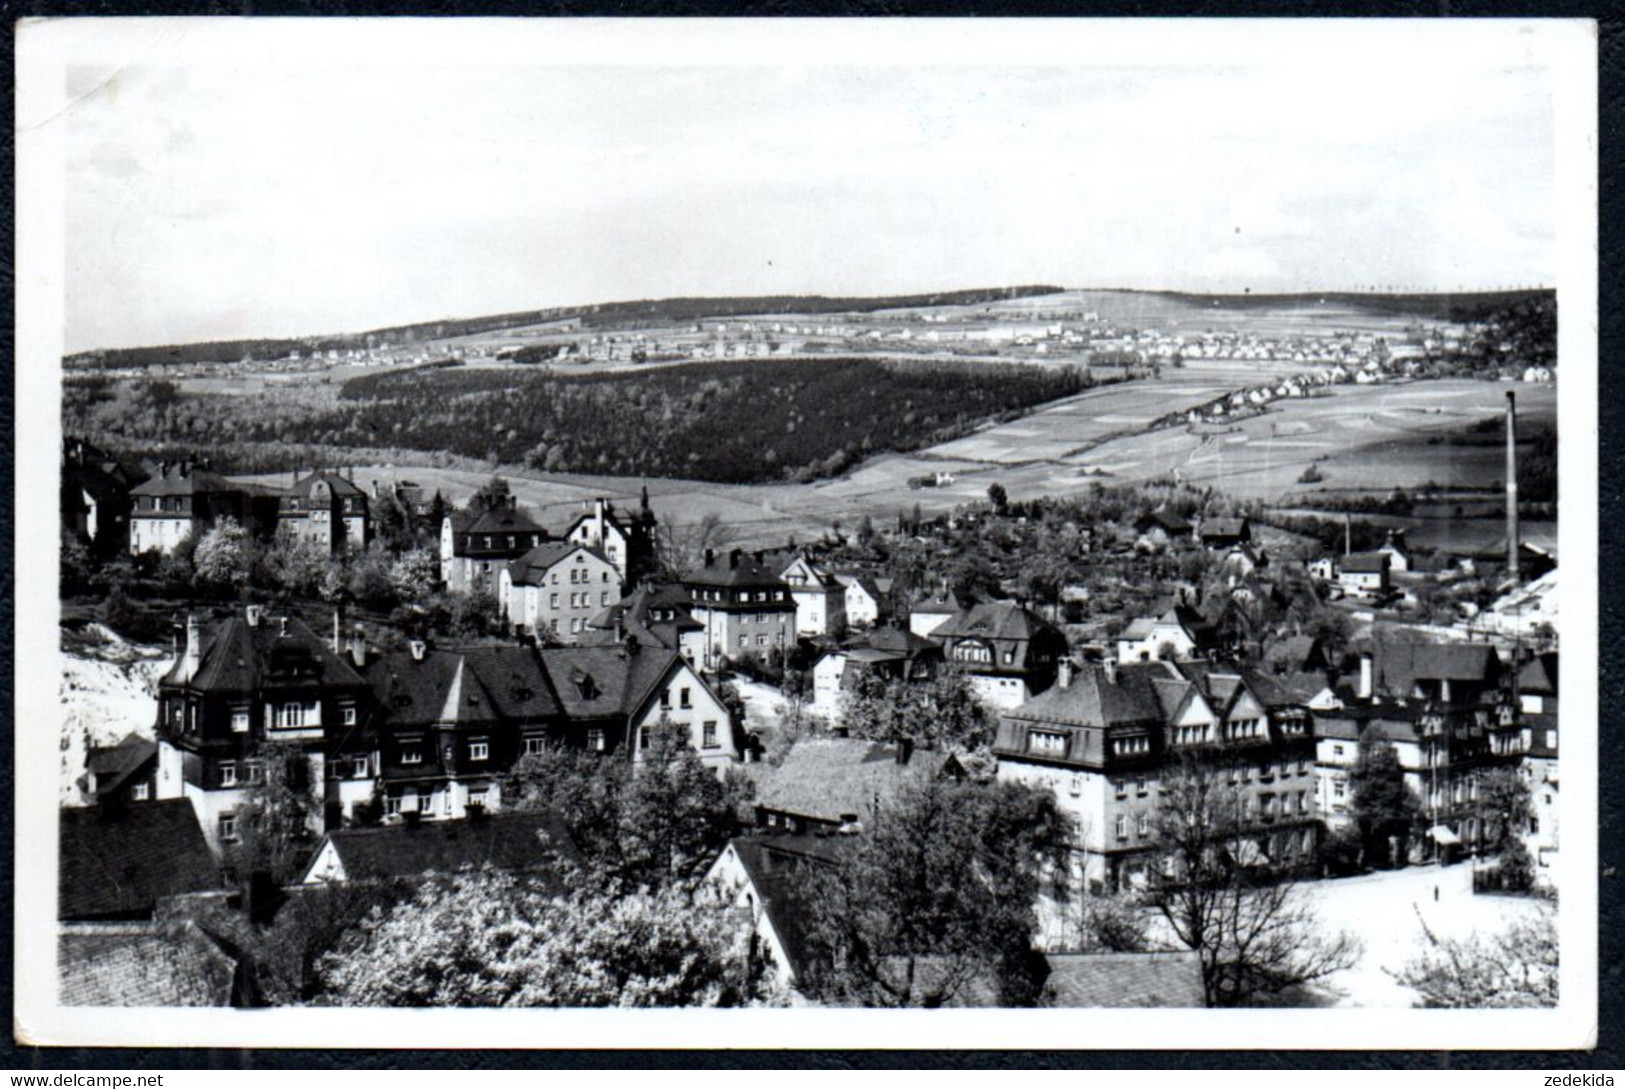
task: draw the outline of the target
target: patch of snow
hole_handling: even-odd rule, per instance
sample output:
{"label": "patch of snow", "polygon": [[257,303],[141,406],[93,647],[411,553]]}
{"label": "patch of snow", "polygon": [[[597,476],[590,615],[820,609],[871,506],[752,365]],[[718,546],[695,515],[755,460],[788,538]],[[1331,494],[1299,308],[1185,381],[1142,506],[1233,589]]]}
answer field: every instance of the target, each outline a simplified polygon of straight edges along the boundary
{"label": "patch of snow", "polygon": [[59,724],[61,760],[59,782],[59,800],[62,805],[87,805],[76,781],[84,774],[88,748],[111,745],[132,733],[151,738],[155,731],[157,682],[171,662],[167,649],[131,643],[98,624],[91,624],[71,648],[64,648],[59,693],[63,714]]}

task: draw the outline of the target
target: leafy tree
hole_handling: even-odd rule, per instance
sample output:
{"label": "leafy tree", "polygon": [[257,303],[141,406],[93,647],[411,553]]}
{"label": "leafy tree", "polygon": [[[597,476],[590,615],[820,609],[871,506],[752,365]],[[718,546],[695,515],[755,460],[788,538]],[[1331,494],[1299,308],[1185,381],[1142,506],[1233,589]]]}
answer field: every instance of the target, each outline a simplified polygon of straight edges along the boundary
{"label": "leafy tree", "polygon": [[331,1002],[349,1006],[667,1007],[743,1005],[782,1001],[767,980],[765,964],[754,955],[752,922],[714,891],[673,886],[658,891],[581,889],[567,895],[551,895],[539,885],[486,869],[463,873],[426,884],[412,900],[368,917],[342,947],[320,961],[321,980]]}
{"label": "leafy tree", "polygon": [[973,691],[967,676],[956,671],[945,671],[926,682],[887,679],[873,675],[866,675],[846,703],[843,721],[853,736],[885,742],[908,740],[923,748],[942,750],[975,750],[991,743],[996,721]]}
{"label": "leafy tree", "polygon": [[1350,776],[1352,790],[1351,805],[1352,817],[1360,831],[1366,863],[1375,866],[1402,865],[1407,857],[1409,840],[1422,816],[1422,806],[1405,781],[1397,750],[1387,741],[1373,738],[1368,734],[1361,738],[1356,764]]}
{"label": "leafy tree", "polygon": [[483,512],[500,508],[507,505],[511,497],[510,487],[506,479],[499,476],[494,476],[474,493],[469,502],[470,511]]}
{"label": "leafy tree", "polygon": [[1160,911],[1175,936],[1200,957],[1207,1006],[1262,1005],[1272,998],[1351,966],[1359,956],[1359,943],[1349,934],[1327,932],[1292,882],[1274,874],[1249,872],[1236,858],[1250,830],[1243,819],[1243,791],[1219,765],[1188,755],[1177,770],[1164,777],[1155,819],[1156,857],[1149,871],[1148,900]]}
{"label": "leafy tree", "polygon": [[323,827],[321,784],[314,771],[312,755],[293,744],[265,740],[251,748],[246,762],[250,786],[236,811],[237,843],[226,846],[223,859],[238,878],[250,916],[267,920],[281,899],[276,890],[298,878]]}
{"label": "leafy tree", "polygon": [[262,554],[262,566],[264,577],[274,586],[291,595],[303,597],[319,593],[325,576],[332,561],[327,551],[314,541],[283,536]]}
{"label": "leafy tree", "polygon": [[1531,792],[1527,783],[1513,768],[1494,768],[1480,776],[1473,808],[1485,831],[1485,845],[1491,852],[1502,853],[1519,841],[1518,836],[1527,829],[1533,814]]}
{"label": "leafy tree", "polygon": [[1554,909],[1543,907],[1534,916],[1514,920],[1502,932],[1485,937],[1476,933],[1462,940],[1438,937],[1423,920],[1424,952],[1391,975],[1418,993],[1417,1006],[1427,1008],[1523,1008],[1556,1007],[1559,997],[1559,943]]}
{"label": "leafy tree", "polygon": [[620,881],[655,888],[694,880],[706,870],[730,837],[739,833],[742,793],[749,784],[736,778],[726,783],[705,766],[677,730],[656,728],[648,732],[649,742],[637,763],[621,757],[604,758],[581,750],[554,747],[520,758],[504,785],[504,806],[520,810],[552,808],[569,828],[585,860],[590,877],[600,883]]}
{"label": "leafy tree", "polygon": [[806,918],[807,967],[800,980],[808,991],[825,1002],[888,1007],[935,1007],[950,1003],[977,980],[996,980],[1003,1005],[1029,1005],[1037,998],[1037,981],[1029,968],[1043,855],[1055,853],[1068,835],[1069,820],[1050,794],[1007,782],[984,786],[916,775],[878,809],[870,826],[836,865],[805,870],[792,892]]}
{"label": "leafy tree", "polygon": [[437,557],[424,549],[414,549],[400,553],[390,564],[387,576],[391,591],[397,599],[406,602],[421,601],[430,594],[439,578],[439,562]]}
{"label": "leafy tree", "polygon": [[205,586],[213,588],[240,587],[248,583],[253,567],[253,541],[247,529],[232,518],[223,518],[203,534],[199,541],[193,558],[196,580]]}
{"label": "leafy tree", "polygon": [[988,498],[996,513],[1003,515],[1008,509],[1008,498],[1007,491],[1001,483],[995,482],[989,485],[987,491]]}

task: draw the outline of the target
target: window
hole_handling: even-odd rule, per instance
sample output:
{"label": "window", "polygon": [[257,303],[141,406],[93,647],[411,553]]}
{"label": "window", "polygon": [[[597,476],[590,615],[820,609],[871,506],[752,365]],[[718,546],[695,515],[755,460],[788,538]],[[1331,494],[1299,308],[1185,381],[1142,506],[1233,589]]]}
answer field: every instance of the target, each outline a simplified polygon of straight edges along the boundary
{"label": "window", "polygon": [[713,720],[706,720],[702,726],[702,746],[708,749],[720,747],[717,730],[717,722]]}
{"label": "window", "polygon": [[432,814],[433,810],[433,795],[429,793],[425,793],[418,796],[418,812],[421,814]]}
{"label": "window", "polygon": [[486,806],[488,798],[488,788],[480,787],[482,788],[471,788],[468,793],[467,805],[470,807],[483,808]]}
{"label": "window", "polygon": [[139,801],[149,800],[150,786],[147,782],[139,782],[134,785],[132,789],[132,800]]}
{"label": "window", "polygon": [[1031,730],[1029,734],[1029,751],[1036,753],[1050,755],[1061,755],[1066,751],[1066,734],[1056,732],[1039,730]]}
{"label": "window", "polygon": [[222,813],[219,818],[219,838],[222,843],[237,843],[237,825],[235,813]]}
{"label": "window", "polygon": [[1115,819],[1115,834],[1118,839],[1127,839],[1127,834],[1128,820],[1127,816],[1123,814],[1118,814]]}
{"label": "window", "polygon": [[659,697],[659,704],[662,709],[669,709],[671,705],[671,695],[669,690],[661,690]]}
{"label": "window", "polygon": [[400,761],[403,764],[421,764],[423,759],[421,747],[414,745],[402,747]]}
{"label": "window", "polygon": [[244,762],[244,777],[249,784],[258,784],[264,782],[264,770],[263,763],[259,760],[249,760]]}
{"label": "window", "polygon": [[1144,837],[1148,835],[1150,830],[1149,825],[1149,814],[1143,811],[1139,813],[1137,820],[1137,833],[1140,837]]}
{"label": "window", "polygon": [[222,761],[218,766],[219,783],[220,787],[231,787],[236,785],[238,780],[236,763],[232,761]]}
{"label": "window", "polygon": [[1333,745],[1333,755],[1337,757],[1341,757],[1345,755],[1345,747],[1342,745]]}
{"label": "window", "polygon": [[302,704],[290,702],[283,704],[279,711],[277,723],[279,728],[296,728],[304,725],[305,719],[305,709]]}
{"label": "window", "polygon": [[351,765],[351,773],[353,778],[361,779],[370,777],[370,759],[365,756],[352,758]]}
{"label": "window", "polygon": [[537,755],[542,754],[545,750],[545,738],[539,737],[526,737],[524,740],[524,755]]}
{"label": "window", "polygon": [[1113,785],[1116,799],[1123,799],[1127,797],[1127,788],[1126,781],[1122,780],[1114,780]]}
{"label": "window", "polygon": [[477,741],[470,744],[469,759],[472,761],[484,761],[489,759],[489,743],[485,741]]}
{"label": "window", "polygon": [[341,723],[346,726],[352,726],[356,724],[357,720],[357,710],[355,706],[350,704],[343,704],[340,708]]}
{"label": "window", "polygon": [[555,592],[550,595],[550,608],[556,610],[559,608],[559,594]]}
{"label": "window", "polygon": [[249,709],[245,706],[236,706],[231,709],[230,727],[232,731],[238,733],[245,733],[249,731]]}
{"label": "window", "polygon": [[1148,792],[1148,781],[1144,778],[1139,778],[1136,783],[1136,792],[1137,796],[1142,797],[1146,796]]}
{"label": "window", "polygon": [[688,686],[680,689],[679,703],[681,707],[687,708],[692,706],[691,697],[691,690]]}
{"label": "window", "polygon": [[748,646],[748,635],[742,634],[738,638],[740,647],[743,648]]}
{"label": "window", "polygon": [[603,729],[599,727],[591,727],[587,732],[587,742],[589,749],[602,752],[605,748],[605,734]]}
{"label": "window", "polygon": [[387,796],[384,800],[385,816],[399,815],[402,807],[402,799],[398,796]]}
{"label": "window", "polygon": [[758,646],[767,646],[769,642],[768,634],[763,633],[758,635],[757,640]]}
{"label": "window", "polygon": [[600,595],[600,603],[601,607],[607,607],[610,603],[610,595],[608,591],[603,591]]}
{"label": "window", "polygon": [[1083,779],[1081,775],[1075,774],[1070,777],[1069,788],[1069,792],[1071,796],[1076,797],[1080,796],[1082,792]]}
{"label": "window", "polygon": [[580,617],[572,617],[570,630],[572,634],[579,634],[582,629],[582,621]]}

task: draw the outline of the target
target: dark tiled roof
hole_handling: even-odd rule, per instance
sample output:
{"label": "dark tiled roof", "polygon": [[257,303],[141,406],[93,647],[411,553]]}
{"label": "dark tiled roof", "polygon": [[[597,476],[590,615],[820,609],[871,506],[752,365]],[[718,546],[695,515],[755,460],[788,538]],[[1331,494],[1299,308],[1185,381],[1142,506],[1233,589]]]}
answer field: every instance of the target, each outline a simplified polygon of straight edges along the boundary
{"label": "dark tiled roof", "polygon": [[91,749],[87,759],[87,768],[95,776],[97,793],[106,794],[116,791],[130,776],[140,771],[156,759],[158,749],[157,742],[132,732],[112,747]]}
{"label": "dark tiled roof", "polygon": [[945,591],[913,603],[910,609],[910,614],[945,614],[956,615],[965,611],[970,606],[970,602],[951,592]]}
{"label": "dark tiled roof", "polygon": [[451,650],[428,650],[422,661],[415,661],[409,652],[397,652],[377,659],[367,667],[367,677],[384,716],[394,726],[409,726],[453,722],[472,726],[503,721],[532,721],[557,715],[560,708],[535,650],[519,646],[496,646]]}
{"label": "dark tiled roof", "polygon": [[557,871],[561,864],[580,865],[579,853],[563,821],[551,813],[511,813],[462,820],[410,822],[390,826],[334,830],[325,839],[336,850],[348,881],[419,877],[430,872],[453,873],[465,866],[486,866],[517,872]]}
{"label": "dark tiled roof", "polygon": [[1144,1007],[1197,1008],[1205,1006],[1200,960],[1195,952],[1158,953],[1047,954],[1050,972],[1044,988],[1042,1004],[1051,1007],[1082,1008],[1117,1008]]}
{"label": "dark tiled roof", "polygon": [[908,629],[888,626],[872,629],[857,646],[866,646],[874,650],[894,655],[912,658],[926,653],[941,652],[941,642],[937,639],[920,636]]}
{"label": "dark tiled roof", "polygon": [[1380,552],[1350,553],[1339,560],[1339,569],[1344,572],[1363,574],[1383,573],[1389,570],[1390,558],[1388,554]]}
{"label": "dark tiled roof", "polygon": [[611,646],[581,646],[546,648],[540,651],[543,665],[565,713],[572,719],[623,717],[638,709],[679,657],[675,651],[662,648],[642,648],[633,654],[624,643]]}
{"label": "dark tiled roof", "polygon": [[549,535],[546,529],[535,521],[526,510],[504,506],[494,509],[470,514],[466,523],[460,527],[454,521],[454,528],[468,534],[542,533],[544,539]]}
{"label": "dark tiled roof", "polygon": [[585,551],[597,557],[596,551],[581,545],[566,541],[551,541],[537,546],[509,564],[507,568],[512,584],[526,586],[542,586],[548,571],[577,550]]}
{"label": "dark tiled roof", "polygon": [[[274,681],[283,669],[312,671],[310,679],[324,686],[358,686],[364,681],[345,660],[334,654],[329,643],[318,636],[297,617],[282,618],[266,616],[252,627],[244,617],[234,616],[219,623],[202,637],[203,648],[196,673],[188,683],[191,688],[202,691],[248,692],[259,688],[269,680]],[[180,661],[165,674],[163,683],[179,683]]]}
{"label": "dark tiled roof", "polygon": [[1532,658],[1522,666],[1517,676],[1518,691],[1531,694],[1554,696],[1558,694],[1558,652],[1547,652]]}
{"label": "dark tiled roof", "polygon": [[334,496],[342,498],[357,497],[365,497],[365,492],[359,487],[335,472],[319,470],[299,480],[283,493],[290,498],[309,499],[317,482],[326,483]]}
{"label": "dark tiled roof", "polygon": [[63,923],[58,932],[58,1000],[63,1006],[174,1007],[208,1007],[232,1005],[238,961],[193,922]]}
{"label": "dark tiled roof", "polygon": [[760,587],[789,590],[788,586],[779,575],[779,570],[757,559],[750,553],[732,554],[714,557],[713,562],[685,574],[682,581],[688,585],[711,587]]}
{"label": "dark tiled roof", "polygon": [[63,920],[149,917],[160,897],[221,888],[220,870],[207,845],[190,801],[180,799],[139,803],[108,811],[93,807],[60,811],[59,886],[58,916]]}
{"label": "dark tiled roof", "polygon": [[131,494],[138,496],[182,496],[203,493],[213,493],[243,491],[242,487],[212,472],[201,470],[193,470],[184,475],[172,469],[167,475],[156,475],[131,489]]}
{"label": "dark tiled roof", "polygon": [[759,903],[790,961],[789,968],[797,977],[804,971],[806,963],[806,923],[796,891],[797,878],[810,867],[836,865],[843,851],[854,846],[854,837],[818,837],[807,835],[791,836],[738,837],[729,843],[749,878]]}
{"label": "dark tiled roof", "polygon": [[1163,703],[1152,683],[1157,680],[1178,680],[1162,663],[1149,663],[1143,666],[1119,666],[1115,683],[1107,677],[1107,667],[1096,663],[1089,663],[1077,669],[1067,686],[1057,684],[1010,712],[1006,717],[1022,721],[1082,726],[1107,727],[1117,725],[1160,724],[1164,718]]}
{"label": "dark tiled roof", "polygon": [[1480,643],[1430,643],[1398,644],[1386,643],[1377,645],[1374,652],[1375,682],[1378,688],[1396,696],[1408,696],[1419,681],[1445,680],[1486,684],[1495,682],[1501,668],[1494,646]]}
{"label": "dark tiled roof", "polygon": [[1201,525],[1201,536],[1205,538],[1210,537],[1236,537],[1248,534],[1250,527],[1246,518],[1213,518],[1204,520]]}
{"label": "dark tiled roof", "polygon": [[896,746],[858,739],[816,738],[798,742],[778,767],[768,769],[757,776],[757,804],[766,809],[822,821],[836,822],[848,815],[856,815],[860,821],[870,819],[875,798],[889,796],[926,754],[916,754],[909,765],[898,764]]}
{"label": "dark tiled roof", "polygon": [[951,618],[932,632],[933,638],[944,639],[973,637],[1015,641],[1031,640],[1039,631],[1052,627],[1036,615],[1014,602],[1003,601],[978,604]]}
{"label": "dark tiled roof", "polygon": [[1323,713],[1315,716],[1314,731],[1315,737],[1335,740],[1358,741],[1360,734],[1360,721],[1351,717],[1329,715]]}
{"label": "dark tiled roof", "polygon": [[1160,508],[1143,515],[1135,525],[1142,527],[1159,527],[1170,533],[1178,534],[1188,532],[1191,528],[1191,523],[1165,509]]}

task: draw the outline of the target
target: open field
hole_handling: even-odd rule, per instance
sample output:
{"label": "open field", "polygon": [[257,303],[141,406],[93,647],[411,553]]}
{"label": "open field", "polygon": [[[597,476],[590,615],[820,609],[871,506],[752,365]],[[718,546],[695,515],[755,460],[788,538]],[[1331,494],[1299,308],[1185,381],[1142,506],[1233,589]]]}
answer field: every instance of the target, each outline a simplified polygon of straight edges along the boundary
{"label": "open field", "polygon": [[[1503,411],[1507,385],[1468,379],[1373,386],[1335,386],[1329,396],[1276,402],[1266,413],[1218,427],[1170,429],[1115,438],[1065,460],[1078,468],[1105,472],[1122,482],[1164,479],[1176,472],[1187,483],[1213,486],[1242,497],[1289,501],[1293,495],[1368,493],[1382,495],[1397,487],[1413,489],[1430,482],[1446,487],[1489,487],[1503,478],[1503,455],[1499,446],[1457,446],[1427,443],[1430,437],[1450,435],[1481,419]],[[1519,409],[1523,419],[1555,420],[1556,392],[1553,385],[1518,385]],[[1314,484],[1297,481],[1312,462],[1325,479]]]}

